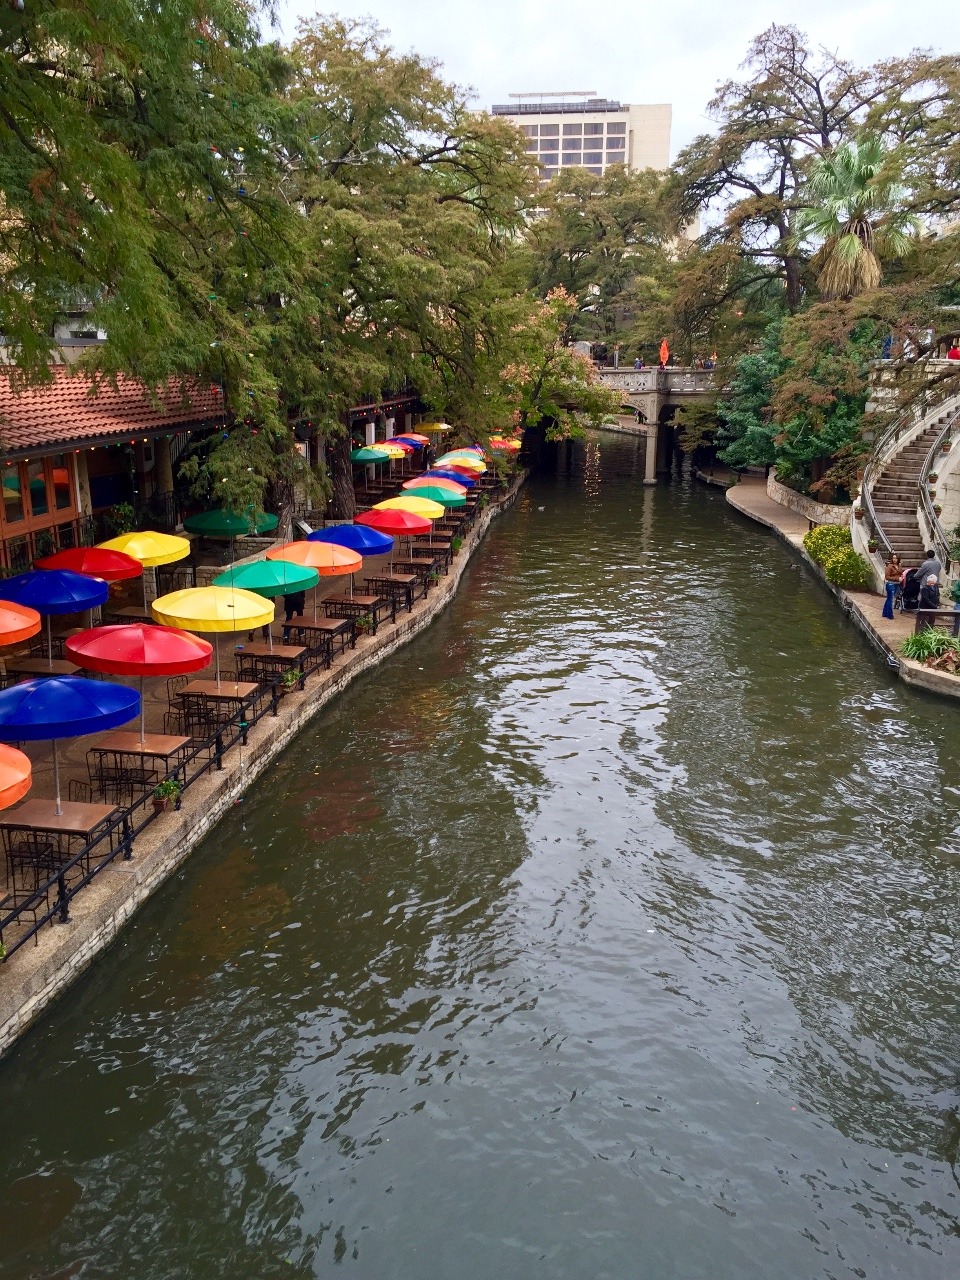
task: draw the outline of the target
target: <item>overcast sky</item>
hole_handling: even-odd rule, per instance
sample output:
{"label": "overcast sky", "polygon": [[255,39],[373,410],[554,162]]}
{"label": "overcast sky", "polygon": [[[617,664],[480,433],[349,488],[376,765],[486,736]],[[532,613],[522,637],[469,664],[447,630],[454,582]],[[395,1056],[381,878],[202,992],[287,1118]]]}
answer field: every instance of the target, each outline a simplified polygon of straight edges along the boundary
{"label": "overcast sky", "polygon": [[778,0],[661,0],[656,4],[610,0],[600,5],[589,0],[459,0],[345,0],[327,5],[311,0],[277,0],[283,37],[293,37],[299,17],[332,11],[345,16],[370,16],[391,33],[393,45],[400,51],[414,50],[443,64],[447,78],[475,91],[478,108],[508,101],[509,92],[595,90],[598,95],[635,103],[670,102],[673,106],[672,153],[710,125],[703,113],[717,83],[735,75],[751,39],[773,22],[795,24],[817,44],[823,44],[861,66],[920,46],[947,53],[960,51],[960,7],[949,3],[917,5],[898,0],[808,0],[785,3]]}

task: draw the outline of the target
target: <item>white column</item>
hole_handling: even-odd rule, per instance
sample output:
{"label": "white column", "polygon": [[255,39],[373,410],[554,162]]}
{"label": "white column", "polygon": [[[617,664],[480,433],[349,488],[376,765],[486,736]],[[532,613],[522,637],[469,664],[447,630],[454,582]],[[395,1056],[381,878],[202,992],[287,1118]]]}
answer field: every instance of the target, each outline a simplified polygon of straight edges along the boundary
{"label": "white column", "polygon": [[372,446],[375,442],[375,422],[371,420],[364,424],[365,438],[365,442],[367,446]]}
{"label": "white column", "polygon": [[385,420],[385,438],[389,439],[394,436],[395,432],[396,419],[393,417],[387,417]]}
{"label": "white column", "polygon": [[644,485],[653,485],[657,484],[656,471],[658,436],[658,424],[654,421],[648,423],[646,427],[646,441]]}

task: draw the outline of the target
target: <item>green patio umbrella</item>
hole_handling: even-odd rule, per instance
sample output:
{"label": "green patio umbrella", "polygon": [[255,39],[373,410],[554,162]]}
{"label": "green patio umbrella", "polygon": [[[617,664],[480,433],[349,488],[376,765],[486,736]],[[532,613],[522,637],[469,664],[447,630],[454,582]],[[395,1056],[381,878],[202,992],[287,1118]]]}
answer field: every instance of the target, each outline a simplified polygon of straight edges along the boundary
{"label": "green patio umbrella", "polygon": [[425,498],[450,508],[464,507],[466,503],[466,497],[442,487],[423,484],[418,484],[414,487],[406,488],[404,496],[421,498]]}
{"label": "green patio umbrella", "polygon": [[278,525],[278,518],[275,514],[263,513],[255,517],[249,512],[242,515],[226,509],[212,509],[186,518],[183,522],[184,528],[189,532],[204,537],[228,539],[254,534],[261,534],[274,531]]}
{"label": "green patio umbrella", "polygon": [[351,451],[351,462],[358,464],[372,464],[390,461],[390,455],[384,451],[369,447],[362,447]]}

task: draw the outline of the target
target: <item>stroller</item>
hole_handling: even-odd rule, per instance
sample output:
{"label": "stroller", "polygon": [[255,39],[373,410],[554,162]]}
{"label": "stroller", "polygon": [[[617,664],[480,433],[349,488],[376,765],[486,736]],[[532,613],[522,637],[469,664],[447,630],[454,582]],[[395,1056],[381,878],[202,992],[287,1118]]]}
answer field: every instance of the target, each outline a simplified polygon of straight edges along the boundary
{"label": "stroller", "polygon": [[916,611],[919,606],[919,593],[922,585],[918,569],[910,569],[903,574],[902,584],[898,590],[894,604],[895,610],[908,611]]}

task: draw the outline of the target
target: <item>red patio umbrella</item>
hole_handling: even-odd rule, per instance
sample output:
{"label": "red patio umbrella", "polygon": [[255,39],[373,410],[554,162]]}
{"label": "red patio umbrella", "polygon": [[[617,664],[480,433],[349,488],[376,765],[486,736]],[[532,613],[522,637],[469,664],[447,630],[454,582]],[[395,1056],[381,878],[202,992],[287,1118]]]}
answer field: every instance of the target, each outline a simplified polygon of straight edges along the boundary
{"label": "red patio umbrella", "polygon": [[186,674],[200,670],[209,664],[214,651],[211,644],[192,633],[161,625],[140,623],[102,626],[86,630],[68,639],[64,647],[70,659],[81,668],[110,674],[138,676],[140,684],[141,700],[140,734],[143,743],[145,730],[145,718],[142,697],[142,683],[145,676],[159,677]]}
{"label": "red patio umbrella", "polygon": [[139,561],[124,553],[94,546],[65,549],[35,561],[35,567],[42,570],[66,570],[111,581],[122,581],[142,575],[143,567]]}

